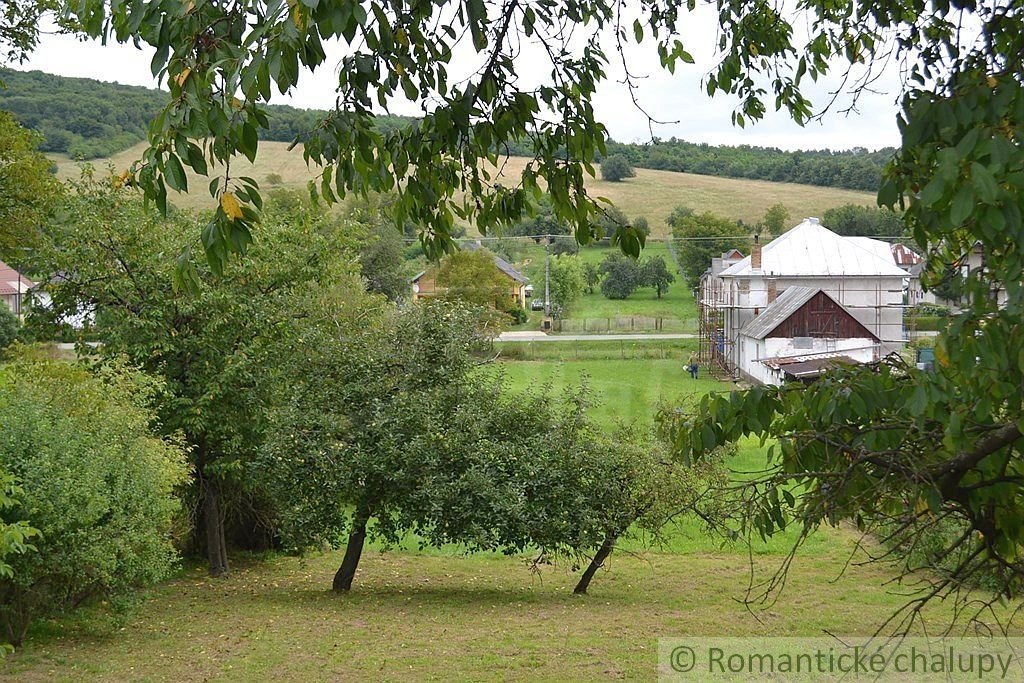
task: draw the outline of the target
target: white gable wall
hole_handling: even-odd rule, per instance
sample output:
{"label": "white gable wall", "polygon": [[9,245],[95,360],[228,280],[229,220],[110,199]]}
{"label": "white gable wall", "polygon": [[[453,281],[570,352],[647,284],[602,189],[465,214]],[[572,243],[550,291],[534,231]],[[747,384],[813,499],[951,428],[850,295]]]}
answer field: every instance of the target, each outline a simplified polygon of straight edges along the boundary
{"label": "white gable wall", "polygon": [[841,354],[861,363],[867,363],[877,360],[877,344],[872,338],[827,339],[813,338],[811,347],[796,347],[794,338],[773,338],[757,339],[741,334],[737,345],[739,360],[737,365],[747,380],[764,384],[779,385],[785,381],[783,371],[774,369],[759,361],[770,358],[813,357],[831,353]]}

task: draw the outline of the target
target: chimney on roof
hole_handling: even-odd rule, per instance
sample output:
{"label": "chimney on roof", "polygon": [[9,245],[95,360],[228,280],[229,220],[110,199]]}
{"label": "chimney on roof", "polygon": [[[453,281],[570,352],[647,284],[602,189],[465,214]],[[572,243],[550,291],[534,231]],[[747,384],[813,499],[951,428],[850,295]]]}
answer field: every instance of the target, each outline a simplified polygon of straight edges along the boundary
{"label": "chimney on roof", "polygon": [[809,217],[805,219],[808,223],[810,223],[816,225],[820,225],[820,219],[817,217]]}
{"label": "chimney on roof", "polygon": [[757,270],[761,269],[762,265],[762,249],[758,234],[755,234],[754,238],[754,242],[751,253],[751,268]]}
{"label": "chimney on roof", "polygon": [[770,304],[776,300],[778,295],[777,280],[773,278],[767,281],[767,302]]}

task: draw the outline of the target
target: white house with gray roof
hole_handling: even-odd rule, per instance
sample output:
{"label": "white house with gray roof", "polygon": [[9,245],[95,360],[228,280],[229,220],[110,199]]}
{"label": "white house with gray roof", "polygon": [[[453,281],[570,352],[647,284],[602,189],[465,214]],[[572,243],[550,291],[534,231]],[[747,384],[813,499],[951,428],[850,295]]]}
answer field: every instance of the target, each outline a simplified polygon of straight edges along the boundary
{"label": "white house with gray roof", "polygon": [[885,243],[869,244],[861,238],[845,238],[827,229],[815,218],[809,218],[765,245],[755,244],[750,255],[714,275],[714,287],[702,287],[700,306],[714,311],[713,315],[704,314],[712,329],[702,333],[711,335],[701,349],[706,362],[713,361],[752,381],[771,383],[800,377],[781,371],[781,366],[796,363],[811,363],[807,371],[819,371],[832,361],[869,362],[900,348],[904,343],[903,316],[903,288],[909,273],[896,265]]}

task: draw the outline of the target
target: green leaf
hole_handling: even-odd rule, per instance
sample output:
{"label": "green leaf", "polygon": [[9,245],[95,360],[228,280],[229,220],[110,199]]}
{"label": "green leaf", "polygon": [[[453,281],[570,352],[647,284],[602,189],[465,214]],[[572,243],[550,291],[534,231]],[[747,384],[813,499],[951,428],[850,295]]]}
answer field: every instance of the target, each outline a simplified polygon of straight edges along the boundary
{"label": "green leaf", "polygon": [[170,187],[175,190],[181,192],[187,192],[187,177],[183,167],[177,156],[169,153],[164,163],[165,176]]}
{"label": "green leaf", "polygon": [[974,199],[973,192],[970,185],[963,185],[954,197],[951,208],[950,215],[950,220],[954,226],[962,225],[966,219],[970,216],[974,208]]}

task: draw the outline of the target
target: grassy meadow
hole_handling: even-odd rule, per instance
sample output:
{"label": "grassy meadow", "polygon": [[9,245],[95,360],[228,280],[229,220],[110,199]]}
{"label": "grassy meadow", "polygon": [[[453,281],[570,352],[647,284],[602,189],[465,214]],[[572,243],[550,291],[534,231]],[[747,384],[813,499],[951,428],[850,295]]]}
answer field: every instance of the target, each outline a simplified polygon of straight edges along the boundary
{"label": "grassy meadow", "polygon": [[[210,580],[202,567],[186,566],[177,577],[156,587],[118,620],[100,607],[88,607],[69,617],[35,625],[24,646],[0,665],[0,676],[21,680],[219,680],[367,678],[392,680],[481,679],[547,680],[655,677],[658,637],[868,634],[905,601],[898,586],[882,587],[893,576],[881,568],[846,564],[856,554],[856,536],[846,528],[827,529],[814,536],[800,553],[778,602],[749,609],[742,603],[752,567],[762,579],[779,565],[794,538],[788,533],[752,547],[708,535],[694,519],[681,521],[664,546],[649,548],[636,541],[626,542],[595,579],[588,596],[571,595],[577,575],[566,565],[531,567],[531,556],[466,555],[457,547],[420,551],[412,538],[399,549],[372,548],[365,552],[353,592],[339,596],[328,589],[342,553],[328,552],[300,559],[280,556],[237,558],[231,577]],[[535,361],[499,360],[497,364],[515,388],[549,385],[554,392],[578,383],[585,374],[598,402],[592,414],[609,427],[617,420],[648,420],[656,404],[730,387],[707,379],[689,380],[677,359],[615,358],[614,343],[594,341],[584,346],[585,360],[555,360]],[[764,456],[757,443],[746,442],[730,465],[739,472],[760,467]],[[672,354],[685,352],[692,340],[644,343],[645,353],[660,348]],[[937,605],[927,613],[931,623],[943,624],[951,617],[948,606]]]}
{"label": "grassy meadow", "polygon": [[[876,197],[868,192],[786,183],[728,178],[642,169],[636,169],[637,177],[614,183],[595,178],[588,181],[588,189],[593,195],[610,199],[631,218],[642,215],[648,218],[653,236],[663,236],[669,231],[664,221],[674,207],[681,204],[729,218],[740,219],[752,224],[760,220],[768,207],[781,202],[788,208],[793,219],[817,215],[832,207],[849,203],[873,205]],[[273,187],[267,177],[275,173],[281,177],[280,186],[305,191],[306,182],[317,174],[305,165],[300,149],[288,150],[288,142],[263,142],[254,164],[241,157],[232,162],[234,174],[254,177],[266,190]],[[189,172],[190,194],[171,194],[170,202],[184,208],[204,209],[212,206],[207,190],[208,182]],[[119,173],[140,157],[146,143],[141,143],[107,159],[93,160],[92,165],[102,171],[110,163]],[[64,156],[53,155],[58,177],[65,179],[79,176],[78,163]],[[506,177],[518,176],[526,162],[526,158],[509,157],[499,167]]]}

